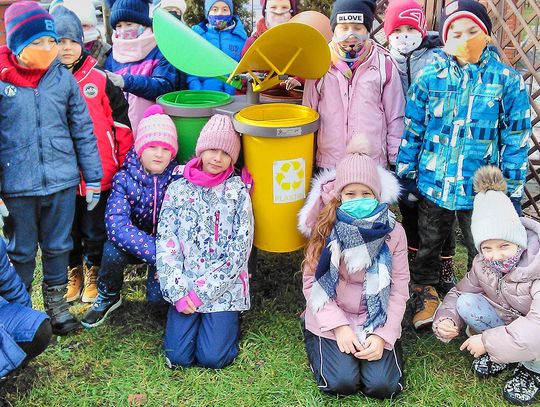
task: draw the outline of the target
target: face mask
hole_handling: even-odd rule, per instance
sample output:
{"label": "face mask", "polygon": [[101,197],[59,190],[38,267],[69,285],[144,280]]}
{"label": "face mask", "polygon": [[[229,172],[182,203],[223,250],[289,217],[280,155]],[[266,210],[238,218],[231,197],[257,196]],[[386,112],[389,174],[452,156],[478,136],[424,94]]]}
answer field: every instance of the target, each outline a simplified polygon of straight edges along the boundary
{"label": "face mask", "polygon": [[482,53],[488,44],[490,37],[482,33],[481,33],[467,40],[455,39],[448,39],[443,49],[448,54],[454,56],[463,63],[470,64],[475,64],[479,62]]}
{"label": "face mask", "polygon": [[[338,45],[341,50],[346,53],[351,53],[351,50],[355,54],[359,52],[363,48],[364,44],[369,38],[369,34],[348,33],[341,36],[334,35],[332,42]],[[358,42],[355,46],[347,45],[343,45],[342,43],[350,38],[350,37],[354,37]]]}
{"label": "face mask", "polygon": [[117,29],[116,32],[116,36],[121,39],[127,40],[134,39],[138,38],[145,30],[145,27],[141,25],[140,24],[137,28]]}
{"label": "face mask", "polygon": [[389,36],[389,41],[391,48],[397,50],[401,54],[406,55],[417,49],[420,45],[422,41],[422,34],[418,32],[413,33],[394,33]]}
{"label": "face mask", "polygon": [[504,274],[508,273],[514,269],[519,262],[524,251],[522,248],[519,248],[515,255],[509,258],[500,260],[489,260],[485,258],[482,259],[483,264],[492,270],[496,272]]}
{"label": "face mask", "polygon": [[361,219],[365,218],[371,214],[377,207],[379,203],[376,199],[372,198],[358,198],[341,202],[340,209],[356,219]]}
{"label": "face mask", "polygon": [[269,10],[265,10],[266,12],[266,16],[265,18],[267,27],[270,28],[289,21],[290,20],[292,15],[292,11],[290,10],[280,12]]}
{"label": "face mask", "polygon": [[58,48],[56,44],[54,44],[49,51],[36,48],[28,47],[24,48],[18,57],[27,67],[37,69],[47,69],[57,56],[58,54]]}
{"label": "face mask", "polygon": [[222,16],[224,15],[211,15],[213,16],[208,16],[208,20],[210,25],[214,27],[218,30],[222,30],[226,28],[232,20],[233,15]]}
{"label": "face mask", "polygon": [[100,37],[100,33],[99,32],[96,28],[93,28],[87,31],[84,31],[84,35],[83,42],[86,44],[96,40]]}

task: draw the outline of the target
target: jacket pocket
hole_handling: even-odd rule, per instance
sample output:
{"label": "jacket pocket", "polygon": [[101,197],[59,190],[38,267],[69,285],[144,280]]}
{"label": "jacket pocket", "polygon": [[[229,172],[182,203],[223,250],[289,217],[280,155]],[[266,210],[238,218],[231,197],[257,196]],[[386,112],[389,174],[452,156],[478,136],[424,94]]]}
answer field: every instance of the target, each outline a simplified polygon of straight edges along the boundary
{"label": "jacket pocket", "polygon": [[30,153],[31,145],[26,145],[21,147],[5,149],[0,151],[1,191],[8,193],[12,193],[29,191],[33,189],[33,180],[32,171],[29,170],[37,164],[30,162]]}
{"label": "jacket pocket", "polygon": [[[68,182],[80,178],[77,161],[77,156],[75,152],[72,140],[68,137],[53,137],[49,139],[52,147],[51,160],[46,160],[46,166],[45,170],[48,179],[53,180],[53,182],[62,183]],[[100,163],[96,163],[98,166]]]}
{"label": "jacket pocket", "polygon": [[471,119],[476,120],[480,120],[497,121],[499,117],[501,100],[500,97],[491,95],[481,94],[473,94],[472,96]]}

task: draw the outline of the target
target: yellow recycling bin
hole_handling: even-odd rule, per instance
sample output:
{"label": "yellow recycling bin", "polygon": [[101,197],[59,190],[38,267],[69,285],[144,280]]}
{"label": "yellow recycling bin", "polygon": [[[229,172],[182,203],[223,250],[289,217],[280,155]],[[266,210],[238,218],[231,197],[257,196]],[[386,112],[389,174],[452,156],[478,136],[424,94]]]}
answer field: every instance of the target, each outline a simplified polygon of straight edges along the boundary
{"label": "yellow recycling bin", "polygon": [[241,110],[234,115],[234,127],[242,136],[244,161],[254,180],[254,187],[252,198],[255,221],[255,232],[254,245],[261,250],[278,253],[295,251],[303,247],[306,241],[297,229],[297,215],[303,205],[309,189],[313,166],[314,144],[314,133],[319,127],[319,114],[308,107],[281,103],[250,106]]}

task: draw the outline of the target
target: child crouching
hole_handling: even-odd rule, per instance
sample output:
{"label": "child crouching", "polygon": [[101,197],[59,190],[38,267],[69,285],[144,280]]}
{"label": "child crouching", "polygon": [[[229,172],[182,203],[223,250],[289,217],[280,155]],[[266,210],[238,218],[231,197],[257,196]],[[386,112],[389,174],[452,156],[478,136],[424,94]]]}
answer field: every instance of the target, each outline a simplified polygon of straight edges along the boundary
{"label": "child crouching", "polygon": [[477,193],[474,202],[471,227],[474,243],[479,253],[474,259],[471,270],[447,295],[435,315],[433,326],[436,336],[446,343],[457,336],[464,324],[476,332],[461,345],[460,349],[469,351],[475,358],[472,365],[473,371],[480,377],[485,378],[500,373],[514,363],[518,363],[517,368],[504,386],[503,395],[511,403],[521,405],[532,404],[540,391],[540,319],[538,315],[540,308],[540,224],[534,220],[518,217],[510,198],[506,194],[506,183],[499,168],[490,166],[479,169],[475,175],[474,186]]}
{"label": "child crouching", "polygon": [[166,189],[173,176],[173,171],[177,163],[175,159],[178,147],[176,129],[170,117],[164,114],[160,106],[154,105],[147,109],[144,117],[139,124],[134,146],[127,154],[123,167],[114,177],[110,196],[107,203],[105,220],[108,239],[104,244],[102,261],[98,276],[98,297],[82,321],[83,326],[90,328],[95,327],[103,323],[107,316],[121,305],[120,291],[123,283],[123,271],[128,264],[148,264],[147,299],[151,304],[159,306],[163,302],[155,270],[155,238],[157,230],[159,212]]}
{"label": "child crouching", "polygon": [[196,146],[196,157],[182,168],[183,177],[171,184],[167,191],[161,210],[157,241],[157,270],[164,298],[172,304],[169,309],[163,347],[169,366],[198,366],[212,368],[222,368],[232,363],[238,353],[240,312],[250,309],[249,285],[247,268],[254,235],[252,207],[248,189],[239,176],[235,175],[233,165],[238,159],[240,148],[240,138],[234,131],[231,120],[226,116],[214,115],[202,130]]}
{"label": "child crouching", "polygon": [[[383,399],[397,395],[403,388],[403,359],[398,340],[401,335],[401,325],[408,296],[409,273],[405,232],[389,210],[387,202],[397,200],[399,189],[397,181],[391,174],[379,167],[369,155],[366,140],[353,138],[347,149],[347,155],[337,166],[332,194],[328,194],[327,183],[315,182],[305,207],[300,214],[300,229],[311,233],[305,252],[303,267],[303,291],[307,301],[304,336],[307,355],[317,384],[322,391],[333,394],[353,394],[360,391],[367,396]],[[321,173],[321,179],[328,177],[326,173]],[[321,199],[325,206],[319,211]],[[314,227],[312,220],[318,214]]]}

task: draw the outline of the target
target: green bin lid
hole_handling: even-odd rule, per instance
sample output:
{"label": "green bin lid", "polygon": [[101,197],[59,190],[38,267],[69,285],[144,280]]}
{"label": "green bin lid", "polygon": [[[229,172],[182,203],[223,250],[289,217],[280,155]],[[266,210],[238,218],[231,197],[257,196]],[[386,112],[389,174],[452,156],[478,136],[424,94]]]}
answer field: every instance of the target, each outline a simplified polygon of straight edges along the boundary
{"label": "green bin lid", "polygon": [[216,91],[194,90],[185,90],[181,91],[177,91],[165,94],[161,96],[157,99],[157,103],[162,106],[167,115],[179,117],[207,117],[212,115],[215,107],[226,105],[233,101],[233,97],[227,93]]}

